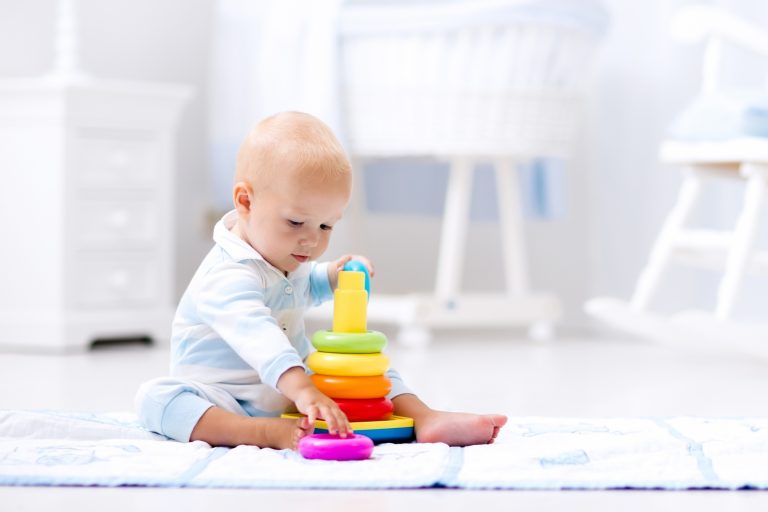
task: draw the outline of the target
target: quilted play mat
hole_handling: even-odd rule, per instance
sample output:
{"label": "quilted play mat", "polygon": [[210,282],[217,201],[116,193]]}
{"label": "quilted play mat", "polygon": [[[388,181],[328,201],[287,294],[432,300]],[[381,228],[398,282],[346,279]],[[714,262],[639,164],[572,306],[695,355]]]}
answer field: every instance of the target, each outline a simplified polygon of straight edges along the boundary
{"label": "quilted play mat", "polygon": [[495,444],[454,449],[443,444],[378,444],[369,460],[348,462],[305,460],[295,451],[264,449],[248,446],[217,449],[202,442],[178,443],[140,428],[132,414],[0,410],[0,485],[71,486],[116,486],[367,489],[443,487],[481,489],[768,489],[768,418],[592,418],[512,417]]}

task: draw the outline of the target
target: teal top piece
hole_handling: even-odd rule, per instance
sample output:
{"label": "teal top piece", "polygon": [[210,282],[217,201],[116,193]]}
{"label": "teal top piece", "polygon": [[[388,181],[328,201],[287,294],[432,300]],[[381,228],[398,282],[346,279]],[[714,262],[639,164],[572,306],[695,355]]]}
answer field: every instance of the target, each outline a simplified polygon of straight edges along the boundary
{"label": "teal top piece", "polygon": [[343,268],[344,271],[357,271],[365,273],[364,286],[368,295],[369,300],[370,298],[370,278],[368,270],[366,266],[363,262],[353,259],[346,263]]}

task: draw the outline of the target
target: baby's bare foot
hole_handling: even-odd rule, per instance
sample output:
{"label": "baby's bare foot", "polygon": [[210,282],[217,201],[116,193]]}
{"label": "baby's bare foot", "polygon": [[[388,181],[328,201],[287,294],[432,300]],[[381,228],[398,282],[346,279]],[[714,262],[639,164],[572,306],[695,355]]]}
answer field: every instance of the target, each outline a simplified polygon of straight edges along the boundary
{"label": "baby's bare foot", "polygon": [[306,417],[302,417],[297,419],[276,418],[274,426],[267,427],[272,429],[271,436],[271,447],[278,449],[297,449],[298,443],[303,437],[312,433],[313,429]]}
{"label": "baby's bare foot", "polygon": [[466,446],[480,444],[490,444],[494,442],[500,429],[507,421],[507,416],[494,414],[484,415],[438,411],[432,411],[429,415],[418,419],[416,426],[416,437],[418,442],[442,442],[452,446]]}

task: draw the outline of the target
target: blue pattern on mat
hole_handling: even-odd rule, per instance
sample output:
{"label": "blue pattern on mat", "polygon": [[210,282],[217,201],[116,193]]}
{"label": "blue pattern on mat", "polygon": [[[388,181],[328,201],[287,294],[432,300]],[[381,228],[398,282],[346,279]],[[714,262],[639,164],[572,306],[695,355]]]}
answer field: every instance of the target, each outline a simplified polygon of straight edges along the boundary
{"label": "blue pattern on mat", "polygon": [[668,431],[674,438],[684,441],[687,445],[689,454],[695,458],[699,469],[706,480],[711,485],[716,485],[719,479],[713,468],[712,461],[705,455],[702,443],[693,440],[688,438],[666,422],[658,418],[657,424]]}
{"label": "blue pattern on mat", "polygon": [[586,464],[590,462],[590,460],[586,452],[582,450],[578,450],[570,452],[566,452],[554,457],[546,457],[539,460],[540,465],[544,467],[560,465],[575,465]]}

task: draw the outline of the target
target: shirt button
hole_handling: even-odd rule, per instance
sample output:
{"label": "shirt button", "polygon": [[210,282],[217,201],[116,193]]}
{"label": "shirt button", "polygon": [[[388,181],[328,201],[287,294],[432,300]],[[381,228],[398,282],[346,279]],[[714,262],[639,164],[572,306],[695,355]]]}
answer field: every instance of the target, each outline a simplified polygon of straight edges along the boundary
{"label": "shirt button", "polygon": [[292,294],[293,290],[294,289],[290,286],[286,286],[284,290],[286,294]]}

